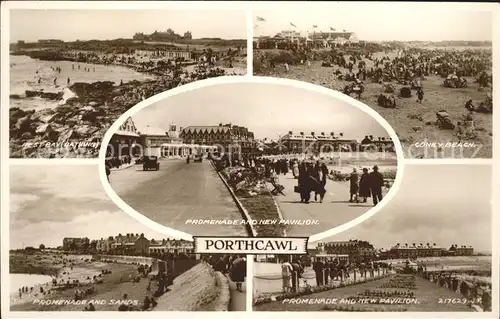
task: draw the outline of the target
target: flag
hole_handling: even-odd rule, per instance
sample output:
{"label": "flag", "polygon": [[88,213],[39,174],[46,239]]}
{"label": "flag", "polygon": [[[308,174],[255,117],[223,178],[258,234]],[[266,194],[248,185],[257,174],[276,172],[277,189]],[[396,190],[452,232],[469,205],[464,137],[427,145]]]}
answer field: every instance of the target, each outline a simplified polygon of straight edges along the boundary
{"label": "flag", "polygon": [[317,28],[319,26],[317,25],[313,25],[313,28]]}
{"label": "flag", "polygon": [[290,22],[290,25],[294,27],[296,27],[296,25],[294,25],[294,24]]}
{"label": "flag", "polygon": [[263,21],[261,22],[267,21],[263,18],[258,16],[256,17],[257,21]]}
{"label": "flag", "polygon": [[331,32],[332,31],[336,31],[334,28],[330,27]]}

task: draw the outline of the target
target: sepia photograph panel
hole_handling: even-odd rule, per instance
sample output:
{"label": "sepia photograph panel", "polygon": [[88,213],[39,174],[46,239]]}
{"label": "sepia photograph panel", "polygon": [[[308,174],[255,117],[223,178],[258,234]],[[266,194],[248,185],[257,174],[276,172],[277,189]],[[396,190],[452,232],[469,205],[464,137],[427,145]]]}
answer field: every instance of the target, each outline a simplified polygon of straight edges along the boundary
{"label": "sepia photograph panel", "polygon": [[143,225],[118,208],[107,196],[100,182],[97,165],[18,166],[10,166],[11,179],[10,212],[9,290],[11,311],[246,311],[246,257],[235,255],[217,255],[194,254],[194,242],[171,237],[158,233]]}
{"label": "sepia photograph panel", "polygon": [[[366,213],[380,202],[388,193],[396,178],[397,158],[394,141],[382,124],[359,108],[335,97],[288,85],[257,82],[249,82],[217,84],[170,96],[152,104],[131,115],[114,134],[107,146],[106,171],[112,191],[135,211],[162,225],[197,235],[278,236],[309,236],[344,224]],[[125,127],[141,138],[131,139],[122,132]]]}
{"label": "sepia photograph panel", "polygon": [[[316,311],[379,312],[442,311],[447,312],[492,311],[492,277],[491,188],[489,184],[493,167],[489,165],[410,165],[405,170],[405,177],[398,194],[383,210],[366,221],[339,234],[309,244],[307,255],[267,255],[255,256],[253,286],[254,311]],[[458,179],[467,183],[457,183]]]}
{"label": "sepia photograph panel", "polygon": [[493,10],[483,7],[464,9],[451,4],[419,3],[380,3],[339,3],[304,7],[296,6],[278,11],[254,11],[253,68],[254,75],[268,76],[301,80],[337,90],[354,97],[371,107],[384,117],[398,134],[408,158],[492,158],[492,52]]}
{"label": "sepia photograph panel", "polygon": [[[10,39],[9,57],[10,71],[10,157],[15,158],[96,158],[104,134],[111,124],[128,109],[146,98],[193,81],[220,76],[246,74],[246,17],[244,11],[156,10],[98,10],[62,9],[36,10],[12,9],[10,13],[9,35]],[[95,25],[88,21],[101,21]]]}

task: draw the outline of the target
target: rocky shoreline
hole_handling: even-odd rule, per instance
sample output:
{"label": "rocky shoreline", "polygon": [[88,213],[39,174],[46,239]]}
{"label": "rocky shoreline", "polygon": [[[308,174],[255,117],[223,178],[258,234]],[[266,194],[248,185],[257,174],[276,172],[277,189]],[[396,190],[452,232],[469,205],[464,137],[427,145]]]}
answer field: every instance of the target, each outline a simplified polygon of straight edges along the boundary
{"label": "rocky shoreline", "polygon": [[[10,152],[11,158],[94,158],[98,156],[100,144],[107,129],[126,111],[138,103],[152,96],[184,84],[203,79],[226,75],[224,70],[216,68],[190,74],[184,77],[159,77],[153,80],[139,81],[133,81],[117,85],[110,81],[99,81],[91,83],[76,82],[68,88],[77,96],[68,99],[65,103],[53,109],[31,110],[27,111],[17,108],[10,108]],[[29,93],[42,97],[47,97],[40,93]]]}

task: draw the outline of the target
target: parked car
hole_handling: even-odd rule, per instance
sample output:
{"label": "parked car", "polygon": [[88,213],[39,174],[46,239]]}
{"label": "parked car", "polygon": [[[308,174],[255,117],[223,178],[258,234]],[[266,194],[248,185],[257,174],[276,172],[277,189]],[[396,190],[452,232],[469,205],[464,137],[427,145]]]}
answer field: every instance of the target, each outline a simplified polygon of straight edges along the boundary
{"label": "parked car", "polygon": [[135,165],[143,164],[144,162],[144,156],[142,156],[138,158],[135,160]]}
{"label": "parked car", "polygon": [[144,156],[143,165],[143,169],[144,171],[152,169],[157,170],[155,171],[159,170],[160,164],[158,161],[158,157],[156,156]]}

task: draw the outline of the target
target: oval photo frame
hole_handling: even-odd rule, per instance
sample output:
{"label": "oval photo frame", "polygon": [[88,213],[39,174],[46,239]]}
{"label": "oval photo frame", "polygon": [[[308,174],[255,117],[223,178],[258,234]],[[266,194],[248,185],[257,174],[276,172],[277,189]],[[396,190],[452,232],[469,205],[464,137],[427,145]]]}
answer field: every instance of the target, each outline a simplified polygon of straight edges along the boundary
{"label": "oval photo frame", "polygon": [[310,91],[337,99],[355,107],[367,114],[375,120],[385,129],[392,140],[396,151],[397,171],[393,185],[384,198],[375,206],[359,216],[347,222],[322,232],[309,236],[309,242],[315,242],[342,232],[355,226],[365,221],[383,209],[398,192],[404,173],[404,152],[400,141],[395,131],[383,117],[370,107],[355,99],[340,92],[316,85],[295,80],[267,77],[251,76],[223,76],[190,83],[156,95],[145,100],[132,107],[124,113],[113,123],[104,136],[99,153],[99,176],[102,184],[107,194],[119,208],[146,226],[159,233],[185,240],[193,240],[193,235],[163,225],[145,216],[127,204],[113,189],[107,179],[105,163],[107,148],[114,134],[127,119],[150,105],[178,94],[187,93],[191,91],[218,85],[244,83],[282,85]]}

